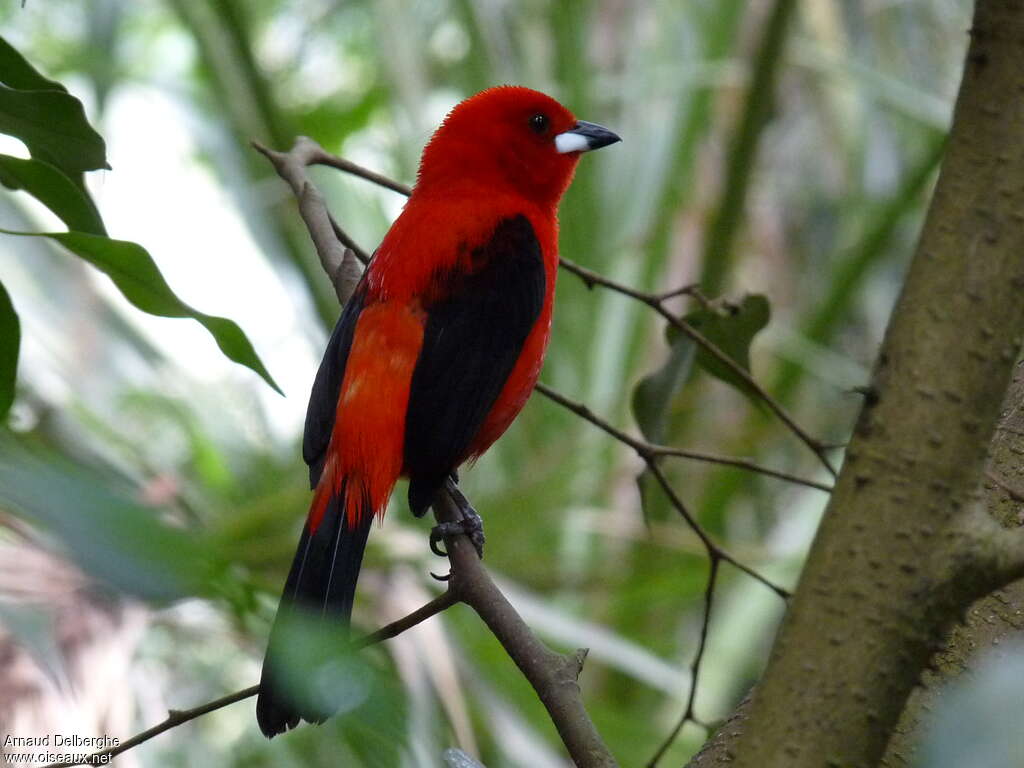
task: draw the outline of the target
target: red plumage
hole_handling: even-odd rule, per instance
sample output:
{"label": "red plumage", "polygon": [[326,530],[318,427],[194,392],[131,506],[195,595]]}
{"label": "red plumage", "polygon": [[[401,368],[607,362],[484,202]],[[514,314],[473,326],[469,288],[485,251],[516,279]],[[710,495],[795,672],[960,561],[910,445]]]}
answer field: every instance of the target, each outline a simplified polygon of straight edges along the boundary
{"label": "red plumage", "polygon": [[[456,106],[424,149],[417,182],[405,207],[384,238],[331,339],[309,404],[304,451],[316,492],[279,614],[297,607],[331,613],[347,621],[368,527],[373,515],[382,515],[397,478],[409,476],[412,511],[421,513],[450,472],[468,459],[479,457],[504,432],[525,405],[539,374],[549,337],[558,255],[557,206],[572,177],[581,152],[616,141],[614,134],[577,119],[554,99],[523,87],[491,88]],[[303,719],[320,722],[328,713],[314,705],[288,702],[272,673],[275,639],[272,632],[257,711],[261,727],[269,737]],[[339,551],[345,571],[338,580]]]}

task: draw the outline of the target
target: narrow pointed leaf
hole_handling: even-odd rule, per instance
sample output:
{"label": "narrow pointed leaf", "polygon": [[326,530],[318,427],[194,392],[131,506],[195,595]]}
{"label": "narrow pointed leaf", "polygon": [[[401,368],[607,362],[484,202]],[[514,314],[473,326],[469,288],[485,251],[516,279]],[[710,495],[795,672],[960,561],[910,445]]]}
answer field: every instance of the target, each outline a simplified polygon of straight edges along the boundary
{"label": "narrow pointed leaf", "polygon": [[108,167],[104,140],[88,123],[81,102],[66,92],[55,90],[19,90],[0,84],[0,133],[11,135],[23,141],[34,158],[41,159],[51,163],[69,175]]}
{"label": "narrow pointed leaf", "polygon": [[76,184],[56,167],[39,159],[22,159],[0,154],[0,183],[12,190],[24,190],[44,204],[67,225],[69,229],[100,235],[105,235],[105,229],[97,209],[85,190]]}
{"label": "narrow pointed leaf", "polygon": [[671,404],[689,376],[694,360],[696,346],[689,338],[678,335],[671,339],[669,354],[665,362],[658,370],[642,379],[634,390],[632,400],[633,415],[644,437],[650,442],[659,443],[664,441]]}
{"label": "narrow pointed leaf", "polygon": [[238,325],[229,319],[205,314],[186,304],[173,292],[148,252],[136,243],[80,232],[56,233],[31,233],[0,230],[11,235],[46,237],[60,244],[73,253],[107,274],[126,298],[140,310],[157,316],[175,318],[192,318],[204,326],[212,335],[223,353],[230,359],[255,371],[274,389],[281,394],[280,389],[256,353],[250,341]]}
{"label": "narrow pointed leaf", "polygon": [[[687,336],[667,334],[670,345],[668,357],[660,368],[640,381],[632,393],[632,408],[634,417],[643,435],[650,443],[664,443],[674,400],[690,376],[695,357],[696,346]],[[664,505],[653,503],[657,495],[652,495],[652,478],[646,467],[636,478],[645,520],[659,519],[662,515]]]}

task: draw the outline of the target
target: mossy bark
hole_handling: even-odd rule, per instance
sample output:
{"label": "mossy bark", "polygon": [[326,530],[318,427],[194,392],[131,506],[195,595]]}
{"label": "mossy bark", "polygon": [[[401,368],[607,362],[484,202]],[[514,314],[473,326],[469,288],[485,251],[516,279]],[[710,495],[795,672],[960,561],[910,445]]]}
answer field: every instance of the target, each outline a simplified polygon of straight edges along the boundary
{"label": "mossy bark", "polygon": [[[915,748],[921,735],[922,726],[944,692],[947,683],[976,663],[979,653],[997,653],[1002,641],[1024,631],[1024,581],[1016,581],[977,601],[970,607],[962,624],[957,625],[950,634],[944,648],[936,655],[922,677],[921,685],[913,691],[891,738],[881,765],[885,768],[907,768],[913,764]],[[1019,528],[1024,522],[1024,361],[1020,361],[1016,368],[1014,379],[1005,399],[999,423],[990,447],[990,455],[985,474],[984,489],[985,508],[1006,529]]]}
{"label": "mossy bark", "polygon": [[912,690],[950,628],[975,599],[997,588],[1009,572],[999,536],[975,535],[982,471],[1024,328],[1024,3],[1019,0],[979,0],[945,160],[918,247],[876,363],[871,389],[853,435],[844,465],[763,678],[755,691],[744,724],[725,746],[732,765],[756,768],[819,766],[866,768],[877,765]]}

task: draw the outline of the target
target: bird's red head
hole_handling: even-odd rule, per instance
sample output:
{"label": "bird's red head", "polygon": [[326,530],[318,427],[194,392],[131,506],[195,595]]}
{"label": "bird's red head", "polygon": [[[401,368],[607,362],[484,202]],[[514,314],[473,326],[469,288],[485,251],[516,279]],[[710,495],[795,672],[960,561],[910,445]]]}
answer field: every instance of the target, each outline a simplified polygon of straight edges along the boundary
{"label": "bird's red head", "polygon": [[506,192],[524,197],[541,206],[555,207],[572,179],[580,153],[619,141],[619,136],[595,124],[578,121],[570,111],[547,95],[524,87],[500,86],[483,91],[457,105],[434,134],[424,151],[415,191],[430,190],[430,194],[479,194],[483,192]]}

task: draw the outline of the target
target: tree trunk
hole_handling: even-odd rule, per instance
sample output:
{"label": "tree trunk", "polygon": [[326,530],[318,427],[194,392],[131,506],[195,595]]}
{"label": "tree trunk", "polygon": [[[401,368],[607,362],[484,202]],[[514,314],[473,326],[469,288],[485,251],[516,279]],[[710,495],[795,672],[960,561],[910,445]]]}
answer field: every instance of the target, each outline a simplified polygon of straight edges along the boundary
{"label": "tree trunk", "polygon": [[877,765],[907,699],[930,658],[971,602],[1022,573],[1022,538],[1017,531],[1003,531],[980,512],[979,488],[986,456],[1024,328],[1024,4],[1020,0],[979,0],[945,160],[917,251],[876,362],[871,390],[859,419],[842,470],[764,675],[756,690],[741,728],[722,734],[719,754],[734,758],[732,765],[762,768],[816,766],[857,768]]}
{"label": "tree trunk", "polygon": [[[915,748],[921,736],[921,728],[928,713],[933,711],[947,684],[977,661],[977,654],[997,652],[1001,641],[1024,630],[1024,581],[1017,581],[976,602],[968,611],[964,623],[954,628],[944,648],[932,661],[922,678],[922,685],[913,691],[891,738],[881,765],[885,768],[907,768],[913,764]],[[984,492],[986,509],[1003,527],[1016,528],[1024,522],[1024,360],[1017,365],[1013,382],[1004,401],[1001,418],[991,445]]]}

